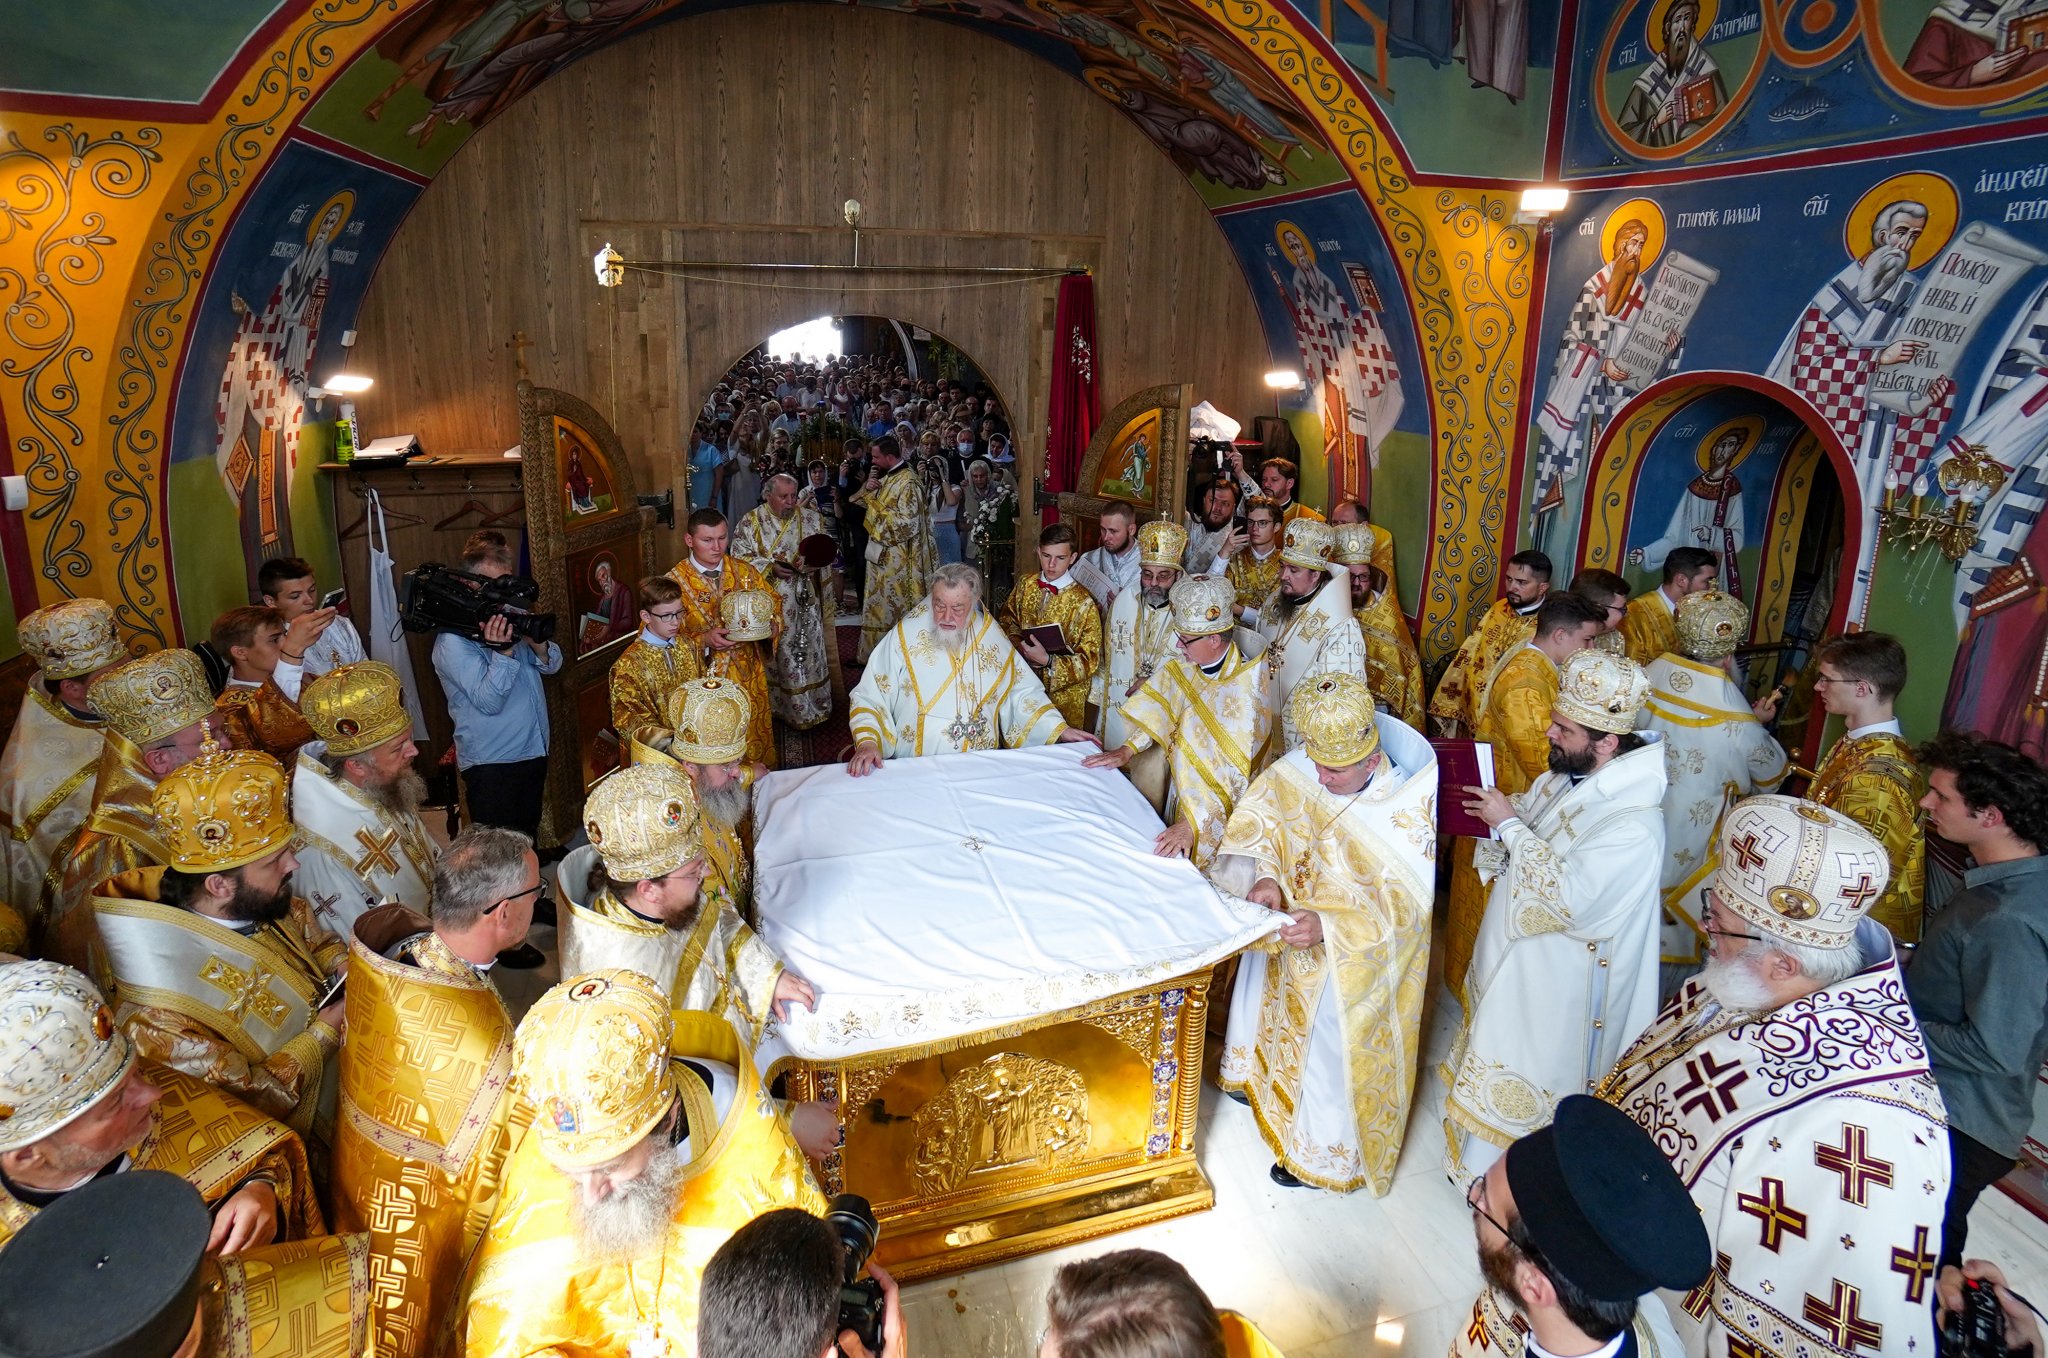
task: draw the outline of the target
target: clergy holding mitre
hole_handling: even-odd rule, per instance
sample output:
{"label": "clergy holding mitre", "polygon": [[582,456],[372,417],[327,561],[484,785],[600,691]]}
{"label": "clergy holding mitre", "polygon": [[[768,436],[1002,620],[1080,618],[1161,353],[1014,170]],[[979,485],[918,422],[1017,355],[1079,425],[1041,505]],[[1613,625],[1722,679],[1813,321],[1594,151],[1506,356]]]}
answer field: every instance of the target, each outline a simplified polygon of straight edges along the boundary
{"label": "clergy holding mitre", "polygon": [[956,562],[934,571],[929,596],[883,636],[851,694],[850,726],[856,744],[848,772],[857,777],[875,772],[887,758],[1066,742],[1095,743],[1087,733],[1070,727],[1048,698],[1044,687],[981,604],[982,578],[973,568]]}

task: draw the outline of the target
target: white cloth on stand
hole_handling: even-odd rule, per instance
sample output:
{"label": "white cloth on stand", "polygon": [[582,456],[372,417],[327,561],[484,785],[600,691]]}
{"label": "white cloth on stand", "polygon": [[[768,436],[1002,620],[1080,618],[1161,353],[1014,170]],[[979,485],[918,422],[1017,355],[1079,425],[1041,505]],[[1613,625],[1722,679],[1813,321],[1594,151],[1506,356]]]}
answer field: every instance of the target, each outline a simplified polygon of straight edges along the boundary
{"label": "white cloth on stand", "polygon": [[1285,917],[1216,891],[1185,859],[1156,857],[1150,848],[1163,823],[1122,774],[1079,767],[1090,746],[1056,745],[1009,751],[980,751],[893,761],[858,781],[841,764],[772,773],[756,787],[755,891],[760,935],[818,994],[818,1007],[772,1029],[756,1058],[765,1072],[781,1057],[832,1059],[953,1038],[1053,1013],[1202,970],[1285,924]]}
{"label": "white cloth on stand", "polygon": [[397,591],[394,576],[395,564],[389,552],[387,528],[379,491],[366,490],[369,549],[370,604],[367,637],[370,657],[392,667],[399,676],[404,704],[412,722],[412,735],[416,741],[426,739],[427,732],[409,648],[401,625]]}

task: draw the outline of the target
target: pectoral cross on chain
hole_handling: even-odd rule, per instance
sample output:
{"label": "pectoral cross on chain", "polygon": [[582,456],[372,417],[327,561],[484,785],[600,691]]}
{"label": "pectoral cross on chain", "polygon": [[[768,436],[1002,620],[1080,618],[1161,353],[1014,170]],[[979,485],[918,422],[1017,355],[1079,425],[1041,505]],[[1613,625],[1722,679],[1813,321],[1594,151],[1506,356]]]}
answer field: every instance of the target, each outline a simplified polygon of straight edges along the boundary
{"label": "pectoral cross on chain", "polygon": [[990,732],[989,720],[984,714],[976,712],[956,717],[945,729],[946,736],[959,747],[974,749],[978,744],[988,739]]}

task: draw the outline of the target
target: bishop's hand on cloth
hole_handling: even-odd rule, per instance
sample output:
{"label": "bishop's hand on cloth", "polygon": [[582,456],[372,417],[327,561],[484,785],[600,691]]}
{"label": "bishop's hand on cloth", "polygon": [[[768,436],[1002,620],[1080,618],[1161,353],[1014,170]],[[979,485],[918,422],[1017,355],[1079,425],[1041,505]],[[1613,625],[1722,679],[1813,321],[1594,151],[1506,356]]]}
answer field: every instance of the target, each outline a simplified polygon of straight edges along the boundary
{"label": "bishop's hand on cloth", "polygon": [[[1347,740],[1317,739],[1313,716],[1306,747],[1285,756],[1262,773],[1232,812],[1212,875],[1227,891],[1241,886],[1321,935],[1306,944],[1269,939],[1243,955],[1231,1004],[1220,1084],[1247,1097],[1279,1166],[1302,1182],[1344,1193],[1362,1186],[1383,1195],[1392,1183],[1412,1098],[1420,1047],[1420,1017],[1426,980],[1436,840],[1436,759],[1426,740],[1395,719],[1375,715],[1364,681],[1352,678],[1345,721],[1355,728]],[[1339,796],[1319,783],[1317,765],[1350,767],[1376,757],[1381,764],[1359,791]],[[1346,687],[1335,678],[1317,681],[1302,696],[1319,687]]]}
{"label": "bishop's hand on cloth", "polygon": [[968,617],[956,648],[933,620],[930,599],[916,606],[880,640],[850,696],[850,728],[857,747],[872,744],[883,759],[1053,743],[1068,726],[1038,680],[988,614],[976,608]]}
{"label": "bishop's hand on cloth", "polygon": [[1662,852],[1663,751],[1653,742],[1618,756],[1584,779],[1548,772],[1526,792],[1508,799],[1517,815],[1500,826],[1500,840],[1478,842],[1475,867],[1490,889],[1468,980],[1469,1015],[1446,1063],[1446,1171],[1458,1182],[1483,1171],[1506,1145],[1548,1123],[1560,1097],[1588,1091],[1656,1011],[1658,969],[1657,867]]}

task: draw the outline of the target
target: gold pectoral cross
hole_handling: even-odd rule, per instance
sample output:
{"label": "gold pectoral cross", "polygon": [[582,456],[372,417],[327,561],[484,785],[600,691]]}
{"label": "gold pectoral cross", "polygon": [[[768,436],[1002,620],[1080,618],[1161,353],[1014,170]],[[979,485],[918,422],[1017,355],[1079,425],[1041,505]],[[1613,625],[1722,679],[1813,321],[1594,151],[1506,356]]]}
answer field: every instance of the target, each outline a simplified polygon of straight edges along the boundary
{"label": "gold pectoral cross", "polygon": [[238,1019],[249,1012],[272,1029],[280,1027],[288,1016],[288,1006],[266,989],[273,975],[258,965],[246,972],[217,955],[210,958],[199,974],[200,980],[222,991],[230,999],[224,1011],[229,1017]]}

